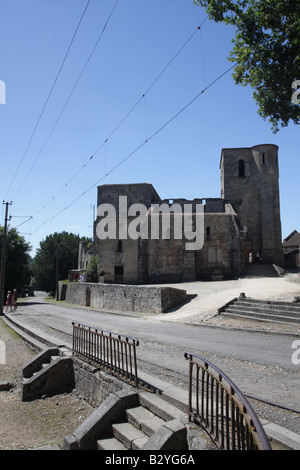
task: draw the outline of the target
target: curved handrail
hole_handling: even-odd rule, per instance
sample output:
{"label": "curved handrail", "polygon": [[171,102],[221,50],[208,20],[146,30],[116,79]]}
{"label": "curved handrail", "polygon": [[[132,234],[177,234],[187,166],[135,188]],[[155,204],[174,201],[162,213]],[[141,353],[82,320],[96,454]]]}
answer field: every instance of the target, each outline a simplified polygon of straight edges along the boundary
{"label": "curved handrail", "polygon": [[[262,425],[252,407],[244,395],[225,373],[213,364],[202,357],[187,351],[183,356],[189,360],[189,420],[195,420],[203,427],[213,440],[219,449],[262,450],[271,450],[270,444]],[[193,376],[194,367],[197,373]]]}

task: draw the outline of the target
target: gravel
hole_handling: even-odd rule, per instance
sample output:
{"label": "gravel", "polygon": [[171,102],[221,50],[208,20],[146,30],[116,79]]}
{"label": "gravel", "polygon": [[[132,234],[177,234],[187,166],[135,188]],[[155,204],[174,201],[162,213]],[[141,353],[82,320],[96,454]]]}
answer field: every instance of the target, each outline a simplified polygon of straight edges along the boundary
{"label": "gravel", "polygon": [[44,447],[56,449],[62,449],[64,436],[74,431],[95,409],[73,392],[54,396],[28,402],[21,402],[22,372],[22,366],[28,362],[36,353],[29,348],[0,318],[0,346],[5,344],[5,358],[0,354],[0,384],[4,385],[0,389],[0,450],[26,450],[39,449]]}

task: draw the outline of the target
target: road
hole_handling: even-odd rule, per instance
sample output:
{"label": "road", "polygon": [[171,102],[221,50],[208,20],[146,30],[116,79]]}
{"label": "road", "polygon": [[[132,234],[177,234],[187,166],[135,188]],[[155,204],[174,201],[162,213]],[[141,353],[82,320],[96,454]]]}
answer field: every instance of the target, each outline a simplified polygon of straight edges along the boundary
{"label": "road", "polygon": [[[186,351],[201,355],[221,369],[244,393],[299,410],[299,398],[300,366],[292,363],[292,344],[294,337],[287,335],[270,334],[265,332],[233,330],[216,327],[190,324],[167,321],[165,315],[163,322],[160,315],[151,317],[145,316],[114,314],[58,304],[48,301],[41,297],[36,297],[23,303],[13,315],[18,319],[25,323],[48,332],[52,335],[56,335],[55,330],[45,329],[45,324],[53,328],[58,328],[66,333],[71,334],[73,321],[121,334],[136,337],[140,342],[136,352],[140,362],[139,367],[143,367],[149,373],[171,381],[180,386],[185,382],[184,376],[176,373],[187,374],[189,366],[183,356]],[[299,415],[296,415],[292,430],[300,433]],[[159,366],[170,369],[175,372],[167,371]],[[71,336],[65,339],[71,344]]]}

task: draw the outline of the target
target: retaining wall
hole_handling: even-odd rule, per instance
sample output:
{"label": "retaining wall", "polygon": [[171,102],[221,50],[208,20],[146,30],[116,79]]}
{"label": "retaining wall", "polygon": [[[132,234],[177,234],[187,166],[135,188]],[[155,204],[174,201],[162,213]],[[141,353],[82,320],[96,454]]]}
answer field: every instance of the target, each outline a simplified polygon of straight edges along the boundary
{"label": "retaining wall", "polygon": [[76,391],[87,401],[93,406],[96,407],[100,406],[103,401],[108,398],[111,394],[122,391],[126,391],[128,392],[134,390],[134,388],[125,382],[107,373],[106,371],[98,369],[74,356],[73,357],[74,375],[75,387]]}
{"label": "retaining wall", "polygon": [[65,300],[69,303],[103,310],[137,312],[158,313],[165,312],[187,300],[189,297],[185,290],[167,287],[153,286],[127,285],[85,283],[74,282],[66,284],[59,283],[60,300]]}

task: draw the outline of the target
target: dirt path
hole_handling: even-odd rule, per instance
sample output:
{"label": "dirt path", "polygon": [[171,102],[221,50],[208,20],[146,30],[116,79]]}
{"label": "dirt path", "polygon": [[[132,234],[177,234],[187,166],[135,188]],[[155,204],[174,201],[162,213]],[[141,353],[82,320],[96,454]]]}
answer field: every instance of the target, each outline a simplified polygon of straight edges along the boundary
{"label": "dirt path", "polygon": [[13,331],[9,329],[0,317],[0,340],[5,346],[5,358],[0,354],[0,383],[10,382],[13,386],[9,391],[0,391],[0,450],[27,450],[49,445],[62,447],[63,437],[76,429],[93,411],[92,407],[73,393],[59,395],[29,402],[21,402],[21,394],[22,374],[21,369],[24,364],[32,358],[35,354]]}

